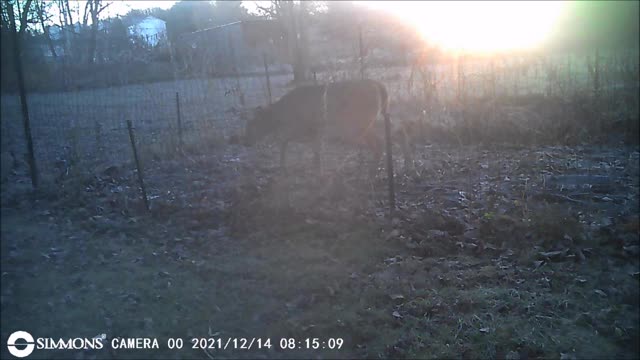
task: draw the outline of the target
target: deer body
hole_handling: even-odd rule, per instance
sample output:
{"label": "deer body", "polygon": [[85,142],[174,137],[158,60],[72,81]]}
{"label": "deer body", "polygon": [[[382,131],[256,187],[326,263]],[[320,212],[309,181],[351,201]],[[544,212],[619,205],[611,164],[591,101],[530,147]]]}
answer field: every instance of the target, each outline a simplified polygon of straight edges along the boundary
{"label": "deer body", "polygon": [[254,118],[247,123],[245,135],[248,144],[252,144],[271,134],[280,145],[280,155],[281,167],[285,165],[286,151],[288,142],[311,142],[314,150],[314,157],[319,166],[320,152],[324,142],[333,141],[360,146],[370,152],[376,164],[382,155],[383,143],[380,133],[382,115],[388,111],[388,95],[384,85],[374,80],[350,80],[321,85],[307,85],[298,87],[292,90],[266,109],[259,109]]}

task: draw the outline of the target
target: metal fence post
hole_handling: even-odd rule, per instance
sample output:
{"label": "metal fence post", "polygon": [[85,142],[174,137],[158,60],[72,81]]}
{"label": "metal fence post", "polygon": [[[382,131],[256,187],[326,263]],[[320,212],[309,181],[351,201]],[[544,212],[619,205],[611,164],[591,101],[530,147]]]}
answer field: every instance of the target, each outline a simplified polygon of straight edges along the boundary
{"label": "metal fence post", "polygon": [[364,52],[362,36],[362,24],[360,24],[359,27],[359,42],[360,72],[360,76],[363,81],[365,79],[364,66]]}
{"label": "metal fence post", "polygon": [[232,37],[230,32],[228,38],[229,45],[231,57],[232,63],[233,61],[232,67],[233,75],[236,81],[236,89],[238,94],[241,107],[244,108],[245,106],[245,99],[244,94],[241,90],[240,79],[238,68],[239,64],[236,58]]}
{"label": "metal fence post", "polygon": [[103,148],[102,133],[102,127],[99,121],[98,120],[94,120],[94,125],[96,140],[96,147],[98,155],[102,150]]}
{"label": "metal fence post", "polygon": [[176,92],[176,101],[177,119],[178,133],[179,149],[183,151],[183,142],[182,131],[181,116],[180,105],[179,94],[180,93]]}
{"label": "metal fence post", "polygon": [[270,106],[272,103],[272,95],[271,91],[270,78],[267,60],[266,53],[263,53],[263,60],[265,71],[266,81],[268,93],[268,98]]}
{"label": "metal fence post", "polygon": [[135,162],[137,168],[137,172],[139,184],[141,189],[142,196],[145,207],[148,212],[150,209],[144,181],[142,168],[140,163],[136,147],[134,134],[131,120],[127,120],[127,125]]}
{"label": "metal fence post", "polygon": [[393,217],[396,205],[395,192],[394,175],[393,164],[392,149],[391,132],[390,117],[388,113],[384,113],[385,129],[386,156],[388,184],[389,200],[389,205],[390,217]]}

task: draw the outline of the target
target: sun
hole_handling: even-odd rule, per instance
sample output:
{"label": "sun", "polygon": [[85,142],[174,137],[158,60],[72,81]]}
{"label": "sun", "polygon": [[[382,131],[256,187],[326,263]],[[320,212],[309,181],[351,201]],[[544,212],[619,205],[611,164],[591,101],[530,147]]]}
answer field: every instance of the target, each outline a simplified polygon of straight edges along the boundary
{"label": "sun", "polygon": [[371,7],[390,11],[412,23],[426,40],[449,50],[472,52],[489,52],[530,49],[540,45],[549,35],[566,6],[565,1],[369,1],[359,2]]}

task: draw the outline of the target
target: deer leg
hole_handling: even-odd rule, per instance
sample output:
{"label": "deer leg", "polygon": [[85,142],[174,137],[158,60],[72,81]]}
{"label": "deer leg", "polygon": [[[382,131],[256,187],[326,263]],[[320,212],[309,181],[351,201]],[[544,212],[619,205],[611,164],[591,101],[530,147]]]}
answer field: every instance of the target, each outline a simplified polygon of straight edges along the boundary
{"label": "deer leg", "polygon": [[405,170],[415,170],[415,163],[412,156],[413,152],[413,147],[411,143],[407,132],[405,126],[401,126],[400,133],[401,137],[400,141],[401,151],[403,152],[404,162],[404,166]]}
{"label": "deer leg", "polygon": [[[362,145],[358,145],[356,149],[357,151],[356,155],[355,156],[358,174],[363,174],[367,169],[367,159],[365,155],[367,149],[366,147]],[[342,160],[345,161],[347,160]]]}
{"label": "deer leg", "polygon": [[382,150],[382,143],[380,138],[372,134],[367,138],[366,149],[369,153],[369,158],[368,171],[369,175],[366,180],[368,184],[369,190],[370,202],[375,203],[376,196],[375,185],[376,177],[378,173],[380,162],[383,153]]}
{"label": "deer leg", "polygon": [[321,154],[323,145],[322,140],[320,137],[315,137],[312,144],[314,155],[314,165],[320,174],[324,173],[323,172],[321,158]]}
{"label": "deer leg", "polygon": [[283,140],[280,145],[280,167],[283,169],[285,169],[286,158],[286,154],[288,142],[285,140]]}
{"label": "deer leg", "polygon": [[368,137],[366,145],[370,152],[371,156],[369,167],[370,175],[372,179],[376,176],[378,169],[379,164],[382,157],[382,145],[381,140],[376,136],[372,135]]}

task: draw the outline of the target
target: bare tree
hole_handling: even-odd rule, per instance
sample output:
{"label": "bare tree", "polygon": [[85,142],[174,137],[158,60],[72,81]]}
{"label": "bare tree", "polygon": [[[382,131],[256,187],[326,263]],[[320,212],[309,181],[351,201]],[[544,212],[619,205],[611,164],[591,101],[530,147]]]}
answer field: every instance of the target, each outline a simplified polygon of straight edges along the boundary
{"label": "bare tree", "polygon": [[[105,3],[101,0],[88,0],[87,4],[91,18],[91,29],[89,42],[88,47],[88,63],[92,65],[95,59],[96,45],[96,41],[98,28],[99,18],[100,13],[106,9],[111,3],[109,2]],[[85,9],[85,18],[86,16],[86,7]]]}
{"label": "bare tree", "polygon": [[36,14],[43,31],[46,40],[50,51],[53,57],[57,59],[57,54],[52,40],[50,34],[49,27],[44,23],[52,18],[50,13],[52,2],[46,2],[43,0],[36,0],[34,4],[35,4],[35,8]]}
{"label": "bare tree", "polygon": [[31,0],[27,1],[21,9],[17,1],[17,11],[20,21],[21,27],[18,31],[13,4],[8,0],[6,0],[2,10],[7,12],[8,23],[13,34],[12,39],[13,60],[16,72],[18,88],[21,105],[21,110],[23,118],[24,131],[27,148],[27,158],[29,163],[32,186],[38,188],[38,173],[35,159],[34,146],[31,131],[24,78],[24,74],[21,57],[21,36],[26,30],[28,16],[31,11]]}
{"label": "bare tree", "polygon": [[300,1],[298,8],[298,15],[293,17],[296,19],[296,29],[297,31],[296,36],[297,52],[296,57],[298,66],[294,68],[299,73],[294,73],[294,79],[298,79],[302,81],[307,80],[309,73],[309,51],[310,53],[309,44],[308,27],[307,25],[310,18],[307,4],[309,3],[305,1]]}
{"label": "bare tree", "polygon": [[71,9],[69,5],[69,1],[67,0],[60,0],[61,3],[63,7],[63,13],[66,13],[67,20],[65,20],[66,25],[68,26],[73,24],[73,21]]}
{"label": "bare tree", "polygon": [[306,30],[306,26],[308,19],[308,5],[304,0],[299,2],[280,0],[272,0],[269,6],[263,6],[257,5],[257,9],[266,17],[275,21],[279,21],[283,26],[287,34],[288,48],[291,60],[294,70],[294,82],[298,83],[307,80],[309,69],[308,59],[309,49],[308,36]]}
{"label": "bare tree", "polygon": [[73,51],[73,45],[76,41],[71,36],[75,37],[74,25],[73,14],[69,4],[69,0],[56,0],[55,4],[57,5],[59,17],[59,21],[61,28],[61,33],[64,43],[64,48],[65,60]]}
{"label": "bare tree", "polygon": [[[22,36],[30,24],[32,24],[36,22],[34,15],[34,8],[32,0],[10,2],[9,0],[4,0],[2,8],[2,26],[8,29],[10,28],[10,22],[11,14],[16,20],[17,33]],[[8,12],[12,10],[12,14]]]}

